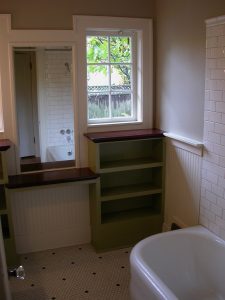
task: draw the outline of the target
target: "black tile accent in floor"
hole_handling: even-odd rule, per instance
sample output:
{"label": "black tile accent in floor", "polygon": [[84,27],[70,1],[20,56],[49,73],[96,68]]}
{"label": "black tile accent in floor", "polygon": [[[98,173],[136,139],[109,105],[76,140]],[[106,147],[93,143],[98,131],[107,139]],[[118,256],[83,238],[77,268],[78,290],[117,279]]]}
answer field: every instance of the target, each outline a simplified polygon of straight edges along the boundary
{"label": "black tile accent in floor", "polygon": [[21,260],[26,272],[26,279],[22,281],[12,278],[10,282],[13,300],[84,300],[129,300],[129,281],[130,277],[129,260],[130,249],[122,249],[106,252],[100,254],[96,252],[90,244],[76,246],[56,249],[22,255]]}

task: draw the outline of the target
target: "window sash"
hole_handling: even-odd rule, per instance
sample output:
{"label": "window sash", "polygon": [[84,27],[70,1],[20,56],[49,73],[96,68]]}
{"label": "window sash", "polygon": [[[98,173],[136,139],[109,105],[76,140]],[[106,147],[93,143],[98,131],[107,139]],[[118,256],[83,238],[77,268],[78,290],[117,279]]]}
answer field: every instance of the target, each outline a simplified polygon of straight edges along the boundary
{"label": "window sash", "polygon": [[[88,63],[86,62],[87,67],[95,65],[98,66],[107,66],[108,70],[107,71],[109,79],[108,78],[109,84],[109,88],[107,92],[105,91],[104,93],[109,95],[109,118],[89,118],[89,101],[88,99],[90,95],[97,94],[101,94],[101,92],[88,91],[88,85],[87,88],[87,100],[88,104],[87,115],[88,124],[109,123],[136,121],[137,119],[137,34],[133,31],[121,31],[88,31],[86,34],[86,46],[87,44],[87,37],[92,36],[120,37],[122,36],[131,38],[131,62],[110,62],[110,42],[108,41],[108,62],[92,63],[94,62]],[[111,66],[115,66],[117,65],[127,65],[131,67],[131,76],[130,83],[131,89],[123,91],[112,88],[111,79]],[[127,117],[112,117],[112,106],[113,104],[112,95],[116,93],[125,94],[127,95],[130,94],[130,105],[131,115]],[[87,52],[86,54],[86,60],[87,58]]]}

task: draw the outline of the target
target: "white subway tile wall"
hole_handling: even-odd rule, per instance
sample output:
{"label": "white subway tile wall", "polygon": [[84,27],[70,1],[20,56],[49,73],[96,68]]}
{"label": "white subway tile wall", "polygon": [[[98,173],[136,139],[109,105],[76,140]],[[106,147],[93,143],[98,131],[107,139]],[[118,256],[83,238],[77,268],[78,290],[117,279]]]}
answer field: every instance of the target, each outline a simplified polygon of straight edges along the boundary
{"label": "white subway tile wall", "polygon": [[72,55],[71,51],[57,51],[45,51],[44,59],[45,59],[45,83],[46,98],[47,120],[47,146],[55,146],[68,144],[66,140],[67,135],[65,133],[64,135],[60,134],[60,130],[62,129],[66,130],[67,129],[73,130],[74,124],[73,102],[72,99],[72,71],[71,67],[72,61]]}
{"label": "white subway tile wall", "polygon": [[206,69],[205,102],[204,133],[204,151],[202,169],[201,197],[200,208],[200,223],[225,240],[225,23],[212,26],[207,26],[206,31],[207,40],[206,45]]}

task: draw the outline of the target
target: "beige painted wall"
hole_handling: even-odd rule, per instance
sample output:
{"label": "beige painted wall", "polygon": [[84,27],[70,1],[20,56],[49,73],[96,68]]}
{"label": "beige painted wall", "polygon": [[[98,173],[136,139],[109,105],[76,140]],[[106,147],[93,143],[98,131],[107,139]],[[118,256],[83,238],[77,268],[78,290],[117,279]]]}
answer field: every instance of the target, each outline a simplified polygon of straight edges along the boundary
{"label": "beige painted wall", "polygon": [[63,0],[55,0],[52,7],[52,1],[40,0],[2,0],[0,4],[0,13],[8,13],[12,14],[12,22],[13,28],[46,28],[51,29],[55,28],[66,29],[72,28],[72,14],[91,15],[104,15],[134,17],[150,17],[157,16],[155,24],[155,31],[156,49],[155,53],[156,61],[156,88],[155,92],[156,96],[156,126],[165,130],[197,139],[202,140],[203,125],[205,55],[205,27],[204,20],[208,18],[225,14],[225,0],[144,0],[134,1],[126,0],[122,1],[118,0],[111,1],[97,0],[93,1],[87,0]]}
{"label": "beige painted wall", "polygon": [[156,67],[156,114],[157,126],[169,132],[171,132],[202,141],[203,129],[204,97],[205,69],[205,19],[218,16],[225,14],[225,0],[156,0],[155,13],[157,17],[156,24],[157,30],[156,34],[157,40],[157,45],[156,54],[157,58]]}
{"label": "beige painted wall", "polygon": [[117,0],[112,1],[100,0],[37,0],[1,0],[0,5],[0,14],[7,13],[12,14],[12,25],[14,29],[26,29],[30,28],[35,29],[68,29],[72,28],[72,15],[88,15],[132,17],[141,17],[145,18],[152,17],[153,13],[153,4],[154,0],[141,0],[137,1],[123,0]]}

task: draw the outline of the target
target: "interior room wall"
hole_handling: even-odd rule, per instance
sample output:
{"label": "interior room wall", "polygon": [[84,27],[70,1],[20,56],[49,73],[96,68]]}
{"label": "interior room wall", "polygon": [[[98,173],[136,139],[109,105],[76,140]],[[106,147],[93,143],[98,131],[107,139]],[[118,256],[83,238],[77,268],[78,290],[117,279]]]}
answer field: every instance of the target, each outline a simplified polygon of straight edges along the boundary
{"label": "interior room wall", "polygon": [[[42,250],[50,248],[66,246],[73,244],[84,243],[90,242],[89,196],[88,195],[88,185],[74,184],[62,186],[53,186],[47,190],[43,187],[26,189],[21,194],[18,190],[11,194],[11,202],[17,251],[21,253],[25,252]],[[151,18],[153,15],[153,0],[128,1],[130,0],[108,2],[101,0],[97,0],[93,2],[85,0],[80,1],[66,0],[62,1],[60,0],[50,1],[42,0],[38,1],[32,0],[2,0],[0,3],[0,14],[11,14],[12,18],[12,25],[13,29],[72,29],[72,15],[99,15],[127,17]],[[20,214],[22,222],[17,218]],[[46,211],[46,205],[48,205],[48,209]],[[18,202],[21,205],[17,206]],[[21,201],[16,200],[21,199]]]}
{"label": "interior room wall", "polygon": [[28,28],[37,29],[68,29],[72,28],[72,15],[91,15],[104,16],[135,17],[148,18],[153,16],[153,4],[154,0],[146,0],[132,1],[126,0],[122,1],[118,0],[111,1],[97,0],[93,1],[85,0],[80,1],[68,0],[60,1],[62,0],[55,0],[53,5],[52,1],[41,0],[37,1],[33,0],[2,0],[0,4],[0,14],[7,13],[12,14],[12,27],[15,29],[30,29]]}
{"label": "interior room wall", "polygon": [[202,141],[203,131],[204,97],[205,71],[205,19],[218,16],[225,14],[225,0],[155,0],[156,27],[156,65],[156,122],[157,126],[167,131]]}
{"label": "interior room wall", "polygon": [[[225,1],[221,0],[155,0],[155,30],[156,92],[155,90],[156,97],[155,101],[156,107],[156,123],[158,127],[168,132],[199,141],[203,141],[204,111],[205,85],[205,54],[206,34],[205,19],[218,16],[225,14]],[[165,193],[165,218],[164,229],[166,230],[170,228],[172,221],[183,227],[195,225],[199,223],[199,210],[201,194],[201,171],[202,157],[192,152],[190,147],[183,147],[184,144],[174,144],[168,141],[166,149],[167,161],[166,186]]]}

